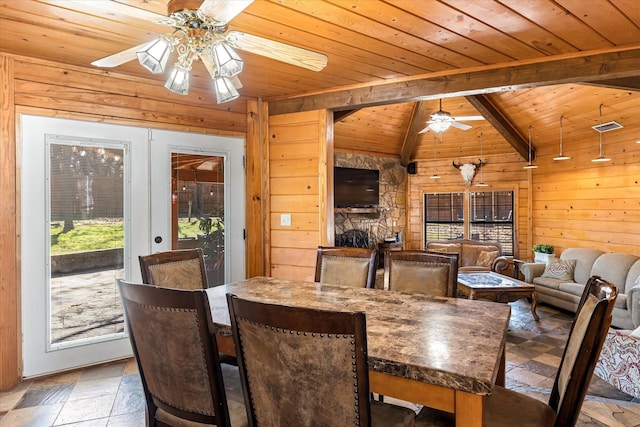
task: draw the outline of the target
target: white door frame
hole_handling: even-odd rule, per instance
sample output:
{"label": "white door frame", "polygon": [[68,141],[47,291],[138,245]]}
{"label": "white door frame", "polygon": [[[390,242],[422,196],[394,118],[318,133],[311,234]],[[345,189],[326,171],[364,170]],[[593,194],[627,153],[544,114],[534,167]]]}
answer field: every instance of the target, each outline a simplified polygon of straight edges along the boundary
{"label": "white door frame", "polygon": [[[230,186],[224,190],[229,196],[230,209],[225,228],[239,235],[244,232],[244,172],[243,165],[244,139],[165,131],[136,127],[37,116],[21,115],[19,120],[22,139],[20,155],[21,173],[21,281],[22,293],[23,377],[31,377],[128,357],[132,355],[129,339],[126,333],[113,335],[108,339],[87,339],[57,350],[48,345],[47,318],[48,314],[49,240],[48,184],[43,177],[47,176],[47,138],[54,136],[82,141],[108,141],[125,147],[125,188],[125,250],[124,257],[125,279],[135,281],[140,281],[138,256],[167,249],[171,246],[156,247],[151,237],[159,234],[168,236],[163,242],[170,245],[170,231],[162,231],[160,227],[167,226],[163,219],[151,220],[151,212],[163,212],[170,217],[170,158],[161,158],[175,148],[224,155],[231,167],[225,167],[225,182]],[[227,265],[233,266],[226,280],[240,280],[244,278],[244,240],[235,238],[228,241],[230,250],[225,251]],[[164,171],[169,184],[151,185],[152,173],[156,163],[169,165]],[[163,171],[161,167],[154,175]],[[151,200],[157,196],[152,205]]]}

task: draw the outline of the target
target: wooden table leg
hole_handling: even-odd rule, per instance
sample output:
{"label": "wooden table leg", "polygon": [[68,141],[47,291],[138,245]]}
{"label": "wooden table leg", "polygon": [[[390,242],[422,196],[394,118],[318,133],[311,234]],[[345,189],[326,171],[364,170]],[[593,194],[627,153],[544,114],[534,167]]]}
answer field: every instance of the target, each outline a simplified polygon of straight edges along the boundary
{"label": "wooden table leg", "polygon": [[501,358],[495,384],[502,387],[505,387],[506,375],[506,348],[504,347],[503,346]]}
{"label": "wooden table leg", "polygon": [[535,321],[539,321],[540,319],[536,311],[537,306],[538,302],[538,296],[536,291],[533,291],[532,296],[531,307],[531,311]]}
{"label": "wooden table leg", "polygon": [[456,427],[482,427],[483,423],[484,400],[483,396],[459,391],[456,391],[456,411],[455,413]]}

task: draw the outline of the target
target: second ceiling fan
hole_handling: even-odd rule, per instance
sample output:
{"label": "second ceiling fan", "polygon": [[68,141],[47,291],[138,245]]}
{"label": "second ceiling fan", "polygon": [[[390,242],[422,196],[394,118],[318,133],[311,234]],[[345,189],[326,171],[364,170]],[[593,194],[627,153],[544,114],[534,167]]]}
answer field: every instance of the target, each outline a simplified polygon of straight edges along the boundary
{"label": "second ceiling fan", "polygon": [[440,106],[439,110],[431,114],[426,127],[419,132],[420,134],[432,131],[437,133],[441,133],[452,127],[462,130],[469,130],[472,126],[460,122],[465,121],[470,121],[485,120],[483,116],[465,116],[453,117],[449,112],[442,110],[442,99],[439,100]]}

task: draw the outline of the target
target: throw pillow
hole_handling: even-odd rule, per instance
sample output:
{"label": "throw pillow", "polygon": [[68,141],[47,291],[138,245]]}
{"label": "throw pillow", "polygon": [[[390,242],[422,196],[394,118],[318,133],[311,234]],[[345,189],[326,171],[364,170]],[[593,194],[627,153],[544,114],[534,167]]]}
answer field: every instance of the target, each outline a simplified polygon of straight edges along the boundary
{"label": "throw pillow", "polygon": [[630,336],[640,339],[640,327],[638,327],[630,333]]}
{"label": "throw pillow", "polygon": [[494,261],[498,256],[498,251],[481,251],[476,262],[477,265],[479,266],[491,268]]}
{"label": "throw pillow", "polygon": [[576,264],[576,260],[562,260],[560,259],[545,265],[545,269],[541,277],[552,278],[567,281],[574,282],[574,272]]}

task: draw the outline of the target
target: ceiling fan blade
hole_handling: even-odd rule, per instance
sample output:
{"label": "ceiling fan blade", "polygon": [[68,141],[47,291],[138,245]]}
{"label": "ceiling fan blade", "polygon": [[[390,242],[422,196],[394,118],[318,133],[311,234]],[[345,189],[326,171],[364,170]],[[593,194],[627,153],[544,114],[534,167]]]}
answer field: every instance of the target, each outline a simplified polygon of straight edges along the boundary
{"label": "ceiling fan blade", "polygon": [[226,36],[227,40],[232,47],[301,67],[316,71],[320,71],[326,67],[328,59],[326,55],[291,45],[275,41],[261,37],[237,31],[230,31]]}
{"label": "ceiling fan blade", "polygon": [[460,123],[454,120],[455,121],[451,121],[451,126],[457,128],[461,130],[467,130],[471,128],[472,126],[462,123]]}
{"label": "ceiling fan blade", "polygon": [[483,116],[479,115],[475,116],[458,116],[454,117],[455,120],[460,121],[471,121],[486,120]]}
{"label": "ceiling fan blade", "polygon": [[254,1],[255,0],[204,0],[200,7],[197,10],[217,21],[226,23],[230,21]]}
{"label": "ceiling fan blade", "polygon": [[428,126],[426,127],[417,133],[420,134],[421,134],[429,132],[431,130],[430,126]]}
{"label": "ceiling fan blade", "polygon": [[128,49],[103,58],[97,60],[92,62],[91,65],[108,68],[115,67],[135,59],[137,59],[136,53],[151,42],[145,42],[145,43],[132,47]]}

